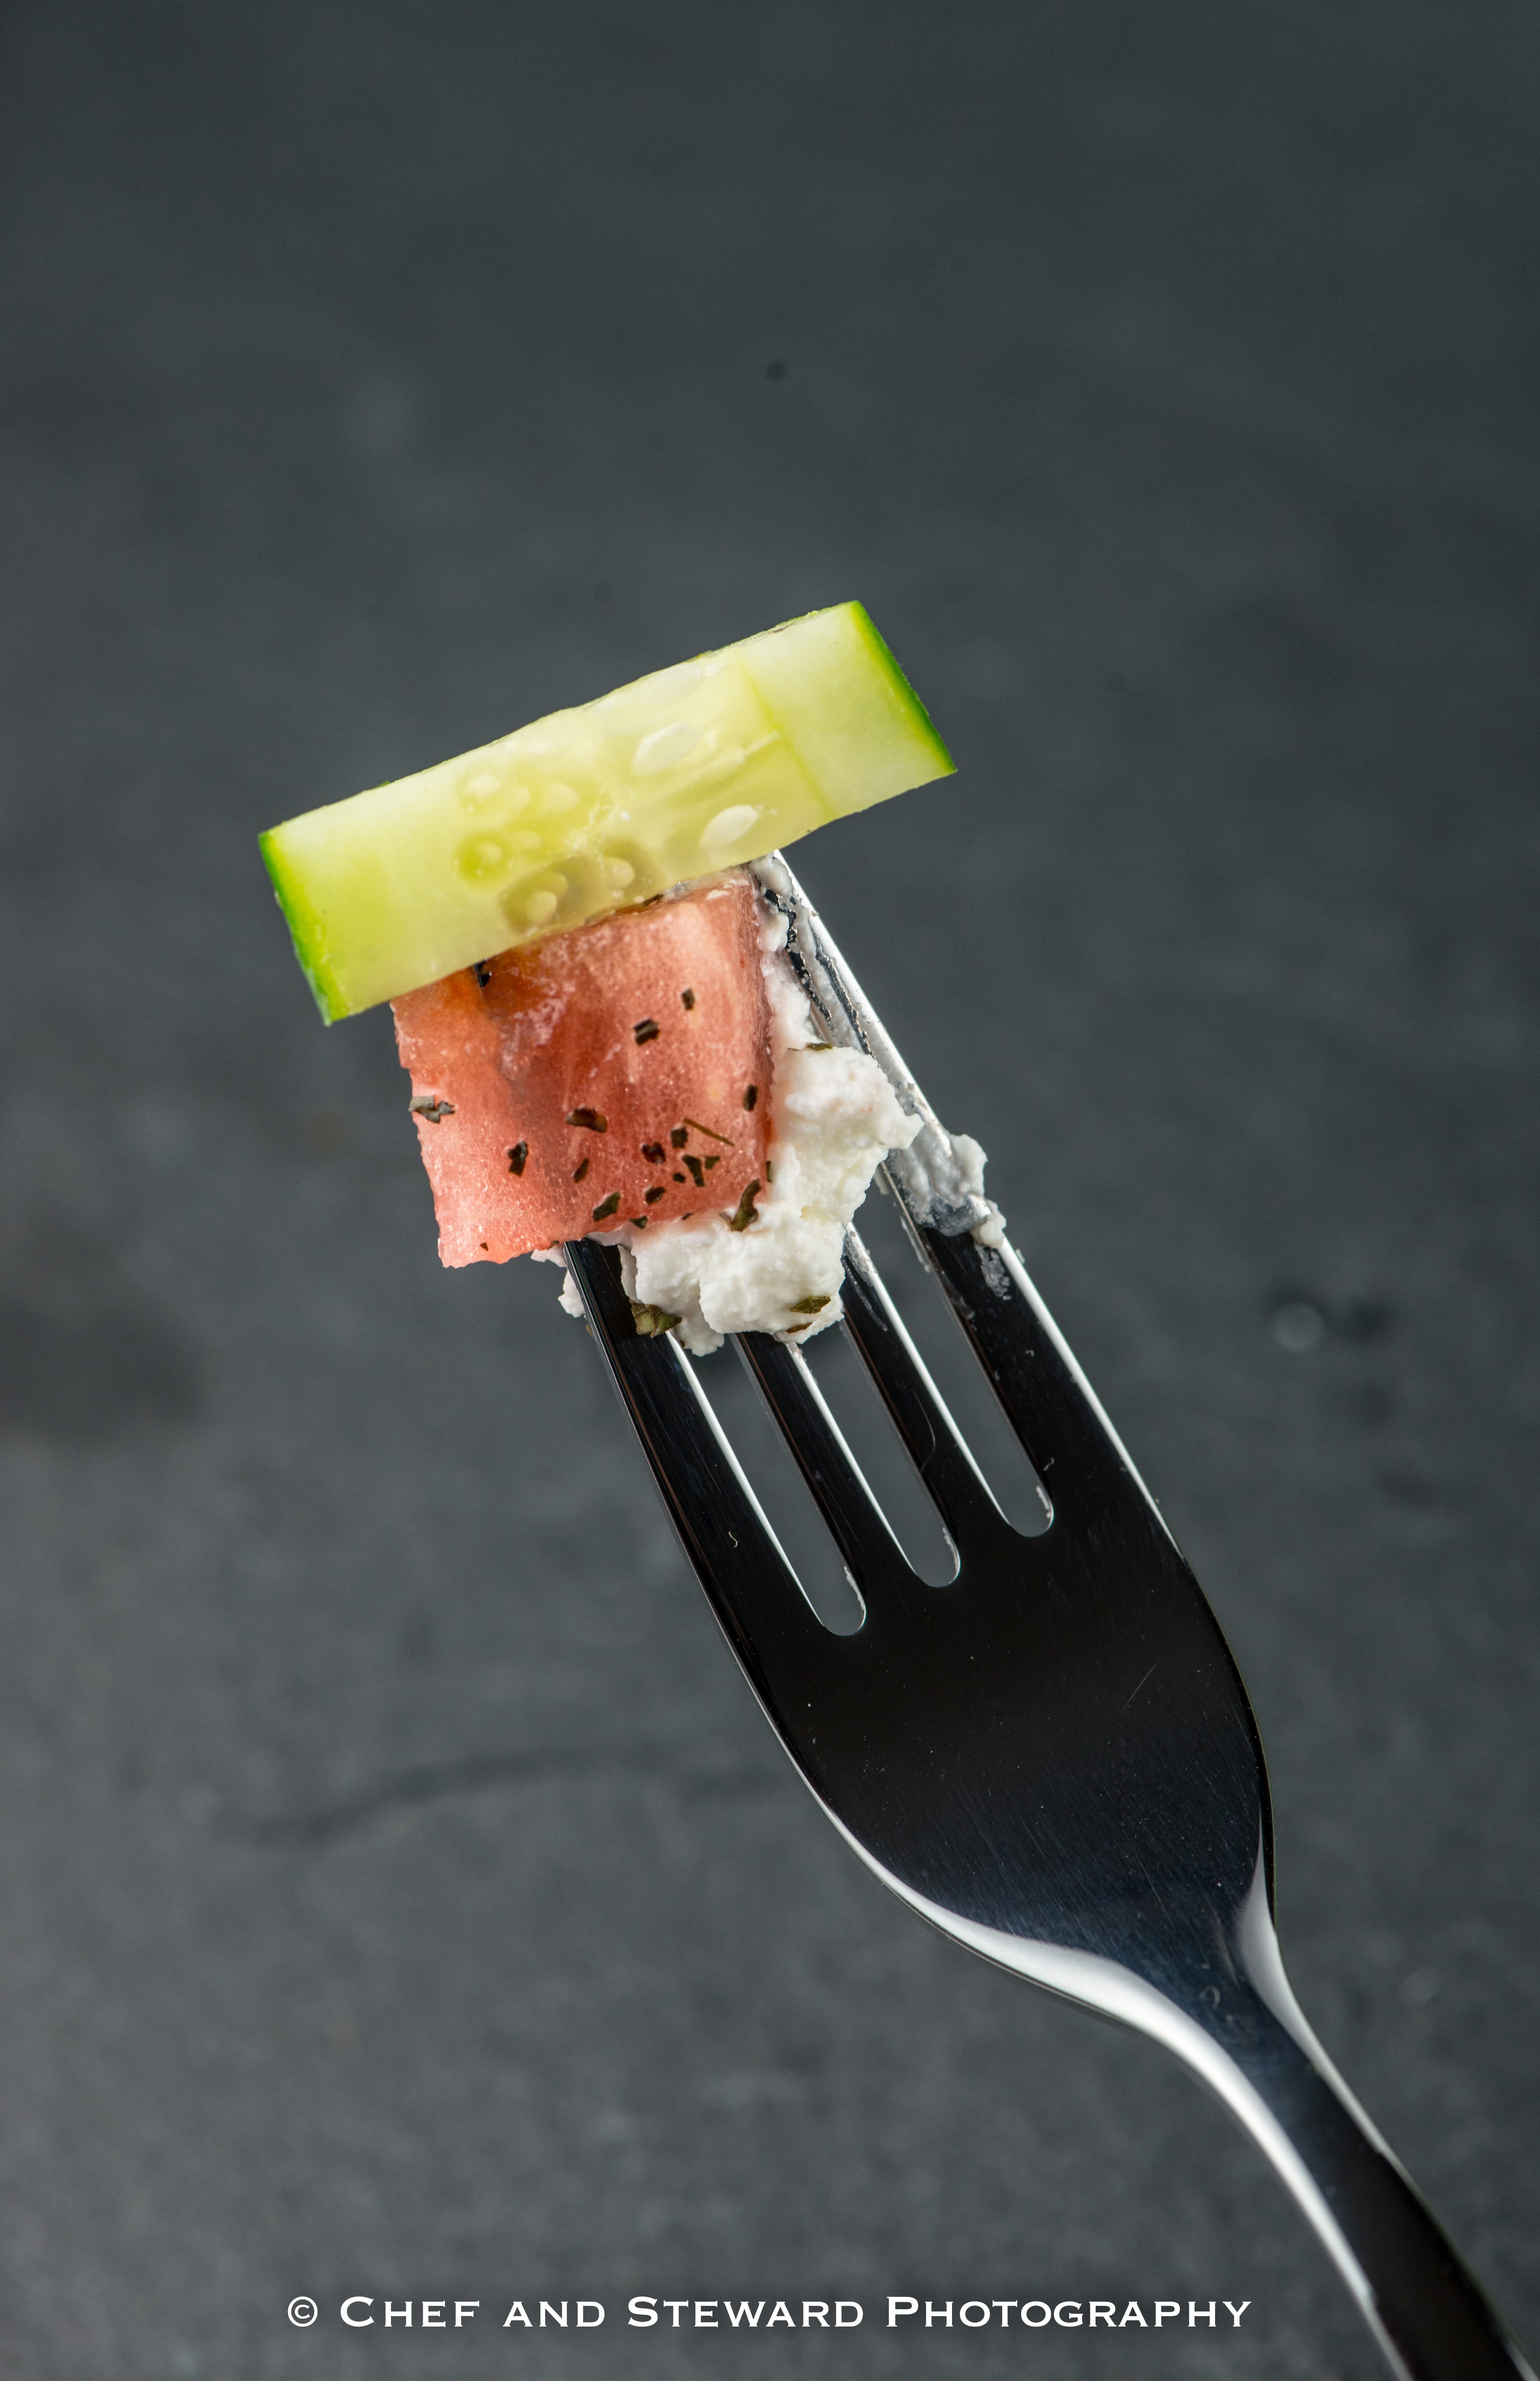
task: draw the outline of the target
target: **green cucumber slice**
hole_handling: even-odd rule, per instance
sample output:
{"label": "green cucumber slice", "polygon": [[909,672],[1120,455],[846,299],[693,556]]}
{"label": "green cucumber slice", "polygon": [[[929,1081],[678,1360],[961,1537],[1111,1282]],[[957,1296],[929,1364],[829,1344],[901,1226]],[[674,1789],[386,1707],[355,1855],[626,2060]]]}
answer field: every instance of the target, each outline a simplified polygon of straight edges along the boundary
{"label": "green cucumber slice", "polygon": [[534,937],[649,899],[676,885],[765,855],[825,824],[952,772],[951,756],[863,605],[848,602],[639,679],[587,705],[554,714],[456,759],[291,819],[261,837],[262,854],[322,1017],[330,1023]]}

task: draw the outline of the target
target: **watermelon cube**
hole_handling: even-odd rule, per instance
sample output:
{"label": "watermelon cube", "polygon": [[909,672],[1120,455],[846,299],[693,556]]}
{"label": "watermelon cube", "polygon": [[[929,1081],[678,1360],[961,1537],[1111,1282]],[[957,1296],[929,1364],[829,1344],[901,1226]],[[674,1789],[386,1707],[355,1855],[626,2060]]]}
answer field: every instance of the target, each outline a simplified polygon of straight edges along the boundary
{"label": "watermelon cube", "polygon": [[394,1004],[398,1044],[435,1203],[443,1263],[450,1266],[507,1259],[627,1224],[640,1230],[698,1214],[750,1220],[765,1184],[772,1058],[757,889],[740,872],[631,910],[515,947],[400,997]]}

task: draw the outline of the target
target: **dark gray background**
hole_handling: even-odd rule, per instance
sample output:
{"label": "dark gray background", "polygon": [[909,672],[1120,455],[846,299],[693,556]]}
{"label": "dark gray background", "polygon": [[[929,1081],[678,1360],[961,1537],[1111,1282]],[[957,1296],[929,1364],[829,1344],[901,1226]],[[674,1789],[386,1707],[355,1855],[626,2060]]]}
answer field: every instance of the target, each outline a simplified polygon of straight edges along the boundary
{"label": "dark gray background", "polygon": [[[255,858],[260,826],[811,605],[862,596],[955,744],[958,778],[804,847],[807,881],[942,1112],[981,1136],[1023,1249],[1203,1574],[1253,1687],[1274,1770],[1285,1948],[1319,2029],[1520,2326],[1540,2336],[1535,1428],[1540,1417],[1535,375],[1540,21],[1514,0],[1026,5],[512,6],[483,0],[11,0],[0,122],[0,692],[6,1059],[0,1073],[0,2352],[9,2381],[538,2375],[1367,2376],[1378,2369],[1323,2258],[1252,2150],[1162,2054],[1020,1989],[929,1937],[854,1865],[788,1772],[708,1620],[589,1347],[538,1267],[442,1274],[386,1016],[320,1029]],[[1242,2334],[708,2336],[503,2334],[510,2297],[900,2291],[1253,2299]],[[479,2332],[343,2335],[342,2291],[481,2297]],[[1272,1326],[1290,1300],[1315,1307],[1322,1344],[1290,1354]],[[308,2288],[329,2312],[305,2335],[283,2313]]]}

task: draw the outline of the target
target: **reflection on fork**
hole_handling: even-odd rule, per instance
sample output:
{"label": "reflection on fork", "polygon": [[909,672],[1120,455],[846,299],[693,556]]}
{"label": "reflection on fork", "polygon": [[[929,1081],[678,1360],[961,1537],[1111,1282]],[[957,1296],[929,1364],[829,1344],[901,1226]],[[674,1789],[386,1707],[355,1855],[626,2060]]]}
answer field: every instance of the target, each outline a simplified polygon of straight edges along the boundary
{"label": "reflection on fork", "polygon": [[1271,1813],[1260,1740],[1242,1680],[1200,1587],[1013,1251],[997,1245],[951,1144],[790,874],[779,862],[766,876],[790,920],[789,948],[832,1039],[870,1050],[923,1129],[886,1169],[909,1228],[1036,1471],[1049,1527],[1031,1537],[1011,1527],[926,1369],[858,1238],[847,1241],[844,1325],[959,1557],[952,1583],[929,1586],[913,1571],[798,1349],[756,1334],[737,1346],[816,1502],[863,1606],[860,1627],[841,1636],[819,1621],[715,1418],[690,1361],[669,1341],[637,1337],[614,1251],[583,1240],[566,1252],[595,1332],[698,1578],[763,1709],[828,1817],[881,1881],[941,1932],[1006,1970],[1154,2035],[1209,2082],[1268,2155],[1339,2264],[1392,2368],[1407,2381],[1535,2381],[1531,2368],[1312,2034],[1284,1975],[1273,1923]]}

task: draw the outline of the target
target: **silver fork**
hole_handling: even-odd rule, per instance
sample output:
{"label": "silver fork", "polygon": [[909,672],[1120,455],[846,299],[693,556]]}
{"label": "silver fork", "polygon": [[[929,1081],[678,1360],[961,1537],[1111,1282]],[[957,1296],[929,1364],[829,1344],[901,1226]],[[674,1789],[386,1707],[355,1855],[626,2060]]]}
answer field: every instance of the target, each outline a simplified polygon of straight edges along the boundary
{"label": "silver fork", "polygon": [[1271,2158],[1347,2279],[1391,2368],[1406,2381],[1536,2381],[1528,2362],[1310,2031],[1284,1973],[1274,1926],[1272,1818],[1262,1747],[1247,1694],[1216,1619],[1151,1497],[1013,1251],[974,1237],[987,1212],[943,1131],[783,861],[760,875],[789,923],[788,949],[831,1040],[868,1050],[922,1129],[886,1170],[906,1222],[1037,1471],[1050,1526],[1026,1538],[1004,1520],[855,1234],[847,1239],[844,1324],[960,1557],[952,1585],[925,1585],[905,1562],[798,1349],[757,1334],[736,1343],[821,1512],[865,1608],[855,1633],[836,1636],[815,1615],[681,1349],[636,1332],[615,1252],[588,1239],[566,1250],[595,1334],[718,1621],[776,1732],[834,1827],[887,1887],[946,1935],[1013,1973],[1150,2034],[1197,2070]]}

